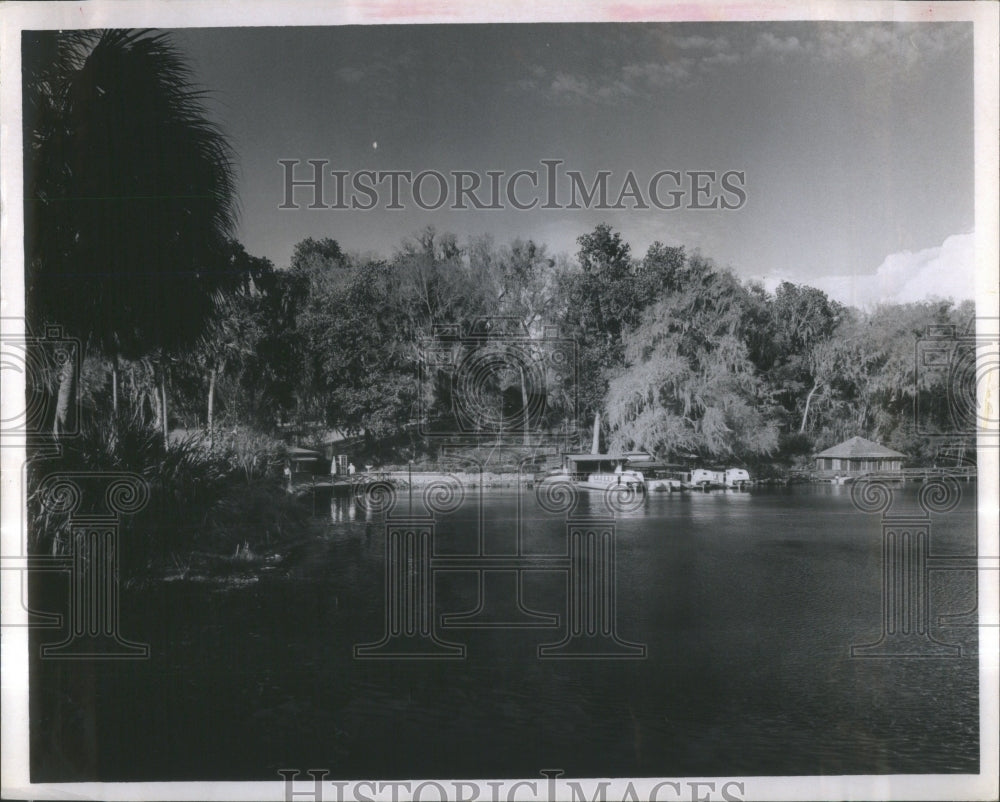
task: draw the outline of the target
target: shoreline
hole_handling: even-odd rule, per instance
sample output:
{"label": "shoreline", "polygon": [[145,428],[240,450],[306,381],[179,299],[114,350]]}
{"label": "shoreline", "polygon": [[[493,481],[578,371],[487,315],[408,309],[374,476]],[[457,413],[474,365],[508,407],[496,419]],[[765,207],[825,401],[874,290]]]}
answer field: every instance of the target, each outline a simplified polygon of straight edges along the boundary
{"label": "shoreline", "polygon": [[[415,471],[401,470],[356,473],[349,478],[318,475],[307,481],[296,483],[294,490],[300,491],[312,488],[341,488],[387,481],[397,487],[425,487],[433,484],[457,482],[466,488],[487,488],[530,487],[541,478],[535,473],[528,474],[511,471],[485,471],[481,472],[430,470]],[[881,475],[840,473],[835,475],[831,472],[790,470],[783,475],[749,480],[745,483],[746,487],[786,486],[796,484],[850,484],[865,475],[883,481],[915,482],[924,481],[940,476],[950,476],[967,482],[976,479],[976,470],[965,468],[919,468],[885,473]]]}

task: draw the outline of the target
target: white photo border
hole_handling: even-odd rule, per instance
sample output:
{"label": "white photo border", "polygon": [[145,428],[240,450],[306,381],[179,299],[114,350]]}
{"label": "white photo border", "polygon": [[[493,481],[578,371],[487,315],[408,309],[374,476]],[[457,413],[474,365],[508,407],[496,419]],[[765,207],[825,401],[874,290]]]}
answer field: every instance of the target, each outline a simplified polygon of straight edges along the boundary
{"label": "white photo border", "polygon": [[[2,270],[2,316],[9,321],[24,317],[20,50],[22,30],[105,28],[158,28],[277,26],[547,22],[787,21],[792,20],[917,22],[970,21],[974,27],[975,216],[977,316],[998,318],[998,310],[998,194],[998,96],[998,17],[1000,4],[992,2],[863,2],[859,0],[816,0],[807,4],[753,1],[667,3],[644,0],[589,0],[572,4],[550,0],[507,0],[502,3],[462,3],[457,0],[411,0],[342,3],[261,1],[241,2],[177,0],[95,0],[91,2],[6,2],[0,9],[0,90],[2,168],[0,175]],[[980,775],[890,775],[637,779],[631,781],[638,798],[646,798],[657,782],[668,779],[684,783],[742,781],[742,799],[781,800],[813,799],[962,800],[997,798],[1000,710],[998,706],[1000,627],[980,626]],[[278,779],[272,782],[29,783],[27,626],[4,626],[2,642],[2,770],[4,798],[129,800],[286,799],[286,785]],[[23,447],[2,448],[2,555],[26,554],[20,513],[24,499],[20,468],[24,458]],[[998,450],[980,449],[978,511],[979,555],[998,555]],[[979,570],[979,610],[995,616],[1000,608],[1000,570]],[[17,582],[1,583],[3,624],[25,623]],[[24,399],[24,385],[5,374],[0,418],[8,420]],[[607,791],[623,793],[626,779],[620,777]],[[480,799],[491,799],[485,777],[480,783]],[[389,789],[371,795],[379,799],[391,799]],[[542,777],[527,778],[545,787]]]}

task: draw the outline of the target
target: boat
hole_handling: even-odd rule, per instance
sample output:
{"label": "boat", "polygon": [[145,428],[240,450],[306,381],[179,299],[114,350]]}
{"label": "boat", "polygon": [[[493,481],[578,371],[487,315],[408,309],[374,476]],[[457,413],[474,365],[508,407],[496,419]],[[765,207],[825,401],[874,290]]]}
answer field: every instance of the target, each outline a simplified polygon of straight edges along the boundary
{"label": "boat", "polygon": [[726,486],[725,481],[725,471],[721,470],[716,470],[697,468],[690,472],[689,486],[694,489],[706,490],[722,488]]}
{"label": "boat", "polygon": [[642,472],[626,467],[629,462],[627,455],[603,454],[564,454],[563,465],[553,475],[567,478],[578,488],[592,490],[604,490],[614,486],[645,491],[645,478]]}
{"label": "boat", "polygon": [[742,468],[710,469],[697,468],[692,470],[688,482],[688,488],[706,490],[715,489],[742,489],[750,485],[751,478],[747,470]]}
{"label": "boat", "polygon": [[654,477],[646,481],[647,490],[651,492],[679,492],[686,489],[684,481],[678,478],[670,477]]}
{"label": "boat", "polygon": [[742,489],[750,484],[751,480],[749,473],[745,469],[739,468],[728,468],[725,472],[724,479],[726,487],[730,489]]}
{"label": "boat", "polygon": [[623,455],[630,470],[641,473],[644,479],[645,489],[650,492],[667,492],[683,490],[686,477],[681,465],[665,463],[657,460],[654,456],[647,452],[635,451],[626,451]]}
{"label": "boat", "polygon": [[689,474],[680,466],[668,464],[655,464],[647,468],[643,466],[643,471],[648,492],[679,492],[686,489],[689,481]]}

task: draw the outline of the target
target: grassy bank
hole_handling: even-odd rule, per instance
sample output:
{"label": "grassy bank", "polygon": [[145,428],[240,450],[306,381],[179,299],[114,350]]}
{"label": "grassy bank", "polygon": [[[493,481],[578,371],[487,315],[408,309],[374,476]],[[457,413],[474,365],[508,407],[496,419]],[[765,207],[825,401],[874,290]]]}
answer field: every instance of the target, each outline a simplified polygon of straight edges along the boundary
{"label": "grassy bank", "polygon": [[[125,577],[151,576],[188,571],[193,565],[223,569],[228,564],[246,565],[271,559],[288,543],[311,535],[316,527],[306,508],[285,493],[280,479],[285,446],[266,435],[249,430],[231,430],[211,438],[199,432],[167,445],[154,424],[137,417],[111,414],[91,417],[83,422],[79,436],[66,439],[58,457],[38,456],[30,462],[28,473],[28,540],[33,554],[65,554],[71,550],[68,513],[46,509],[41,500],[41,483],[54,473],[70,473],[90,477],[104,473],[127,472],[142,476],[149,490],[149,501],[137,512],[120,516],[120,569]],[[81,480],[82,495],[76,515],[102,511],[105,500],[94,488],[101,484]]]}

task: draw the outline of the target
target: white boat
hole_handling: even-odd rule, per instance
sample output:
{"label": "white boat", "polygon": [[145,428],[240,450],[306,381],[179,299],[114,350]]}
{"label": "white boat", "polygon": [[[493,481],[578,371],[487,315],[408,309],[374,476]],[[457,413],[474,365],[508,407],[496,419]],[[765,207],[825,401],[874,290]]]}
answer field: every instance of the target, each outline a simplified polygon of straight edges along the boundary
{"label": "white boat", "polygon": [[707,490],[712,489],[741,489],[750,484],[751,480],[749,473],[743,468],[730,468],[723,470],[697,468],[691,471],[688,486],[697,489]]}
{"label": "white boat", "polygon": [[646,480],[646,487],[649,492],[678,492],[685,489],[682,480],[674,478],[654,478]]}
{"label": "white boat", "polygon": [[643,473],[626,467],[629,459],[623,455],[603,454],[565,454],[563,466],[558,474],[567,478],[578,488],[592,490],[604,490],[614,485],[632,489],[645,490],[645,479]]}
{"label": "white boat", "polygon": [[741,489],[749,484],[751,480],[747,470],[740,468],[730,468],[725,471],[724,479],[725,487],[733,489]]}
{"label": "white boat", "polygon": [[696,468],[691,471],[690,476],[689,485],[694,488],[704,490],[725,487],[725,472],[723,471]]}

